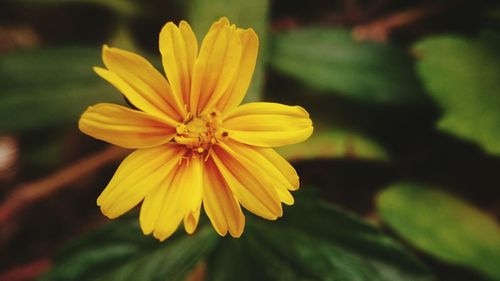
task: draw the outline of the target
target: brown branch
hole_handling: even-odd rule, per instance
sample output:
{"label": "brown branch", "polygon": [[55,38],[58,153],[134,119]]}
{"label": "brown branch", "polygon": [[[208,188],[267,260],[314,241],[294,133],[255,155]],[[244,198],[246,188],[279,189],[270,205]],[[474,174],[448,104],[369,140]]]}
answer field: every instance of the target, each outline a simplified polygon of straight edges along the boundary
{"label": "brown branch", "polygon": [[408,10],[397,12],[369,23],[356,26],[352,31],[352,35],[355,40],[362,41],[366,41],[366,40],[378,42],[386,42],[392,32],[397,29],[414,23],[441,12],[448,7],[447,6],[438,4],[429,5],[413,8]]}
{"label": "brown branch", "polygon": [[123,158],[128,151],[124,149],[115,147],[109,147],[87,158],[83,159],[48,176],[42,179],[23,184],[13,189],[14,190],[5,200],[0,206],[0,225],[4,225],[16,214],[31,203],[38,201],[80,179],[103,166],[113,161]]}

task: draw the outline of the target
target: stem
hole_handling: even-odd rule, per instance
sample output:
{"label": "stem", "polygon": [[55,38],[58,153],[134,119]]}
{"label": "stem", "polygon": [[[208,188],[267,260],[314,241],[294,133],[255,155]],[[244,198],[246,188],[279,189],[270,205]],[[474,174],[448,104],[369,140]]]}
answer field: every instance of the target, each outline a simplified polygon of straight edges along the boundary
{"label": "stem", "polygon": [[22,184],[12,190],[14,190],[4,201],[0,206],[0,225],[6,224],[10,218],[17,214],[32,203],[40,200],[78,180],[107,164],[113,161],[123,158],[128,151],[124,149],[115,147],[109,147],[87,158],[83,159],[48,176],[42,179]]}

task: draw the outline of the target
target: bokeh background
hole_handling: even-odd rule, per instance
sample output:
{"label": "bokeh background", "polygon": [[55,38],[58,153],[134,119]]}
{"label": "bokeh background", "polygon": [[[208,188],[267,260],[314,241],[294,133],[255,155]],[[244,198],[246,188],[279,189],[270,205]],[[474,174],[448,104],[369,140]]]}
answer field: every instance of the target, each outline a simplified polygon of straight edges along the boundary
{"label": "bokeh background", "polygon": [[[322,280],[347,281],[454,280],[500,280],[500,20],[500,6],[497,1],[471,1],[321,0],[301,1],[279,0],[150,1],[128,0],[3,0],[0,4],[0,280]],[[262,100],[301,105],[310,112],[316,129],[309,141],[278,150],[297,167],[303,188],[295,193],[296,205],[285,208],[283,218],[271,223],[246,213],[247,227],[241,239],[218,238],[205,216],[193,237],[181,232],[162,243],[140,233],[136,211],[110,223],[100,212],[94,201],[128,151],[92,139],[77,131],[77,119],[87,106],[100,102],[126,103],[121,94],[92,72],[92,67],[102,65],[100,55],[103,44],[138,52],[162,69],[157,44],[159,30],[168,21],[189,20],[200,41],[211,23],[224,15],[239,26],[255,28],[261,40],[259,60],[247,101]]]}

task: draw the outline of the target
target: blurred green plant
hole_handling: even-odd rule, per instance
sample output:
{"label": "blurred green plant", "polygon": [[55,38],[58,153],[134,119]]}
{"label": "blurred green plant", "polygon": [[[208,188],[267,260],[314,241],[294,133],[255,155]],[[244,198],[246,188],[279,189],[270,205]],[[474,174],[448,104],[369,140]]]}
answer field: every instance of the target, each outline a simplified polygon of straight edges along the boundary
{"label": "blurred green plant", "polygon": [[297,192],[297,204],[285,210],[285,217],[272,223],[247,214],[247,228],[240,239],[219,238],[205,219],[194,236],[190,236],[180,233],[165,243],[161,243],[141,234],[135,215],[115,221],[74,242],[56,256],[54,269],[42,277],[39,281],[77,280],[82,281],[93,280],[184,280],[198,263],[203,262],[207,264],[206,274],[207,280],[219,281],[228,280],[344,280],[370,281],[434,280],[431,274],[402,246],[385,235],[374,226],[319,200],[315,192],[307,190]]}
{"label": "blurred green plant", "polygon": [[76,126],[78,117],[86,107],[95,103],[104,102],[123,103],[123,98],[118,94],[111,94],[112,88],[100,80],[92,71],[92,66],[101,64],[100,59],[100,49],[96,47],[55,47],[31,51],[24,51],[0,57],[0,112],[0,134],[13,133],[43,128],[68,125]]}
{"label": "blurred green plant", "polygon": [[500,227],[492,217],[477,209],[462,200],[455,197],[436,188],[414,183],[401,183],[390,186],[379,194],[377,202],[378,211],[384,222],[419,249],[447,262],[470,267],[483,273],[496,280],[500,280]]}
{"label": "blurred green plant", "polygon": [[477,143],[490,153],[500,155],[500,62],[500,35],[492,32],[484,32],[477,38],[470,38],[448,35],[438,36],[426,39],[416,43],[414,50],[420,58],[418,65],[419,73],[430,95],[443,111],[443,115],[437,124],[440,129],[457,136]]}
{"label": "blurred green plant", "polygon": [[382,104],[389,103],[409,103],[417,101],[423,97],[420,83],[414,72],[412,59],[403,51],[391,45],[384,44],[355,42],[349,31],[342,29],[329,29],[321,27],[311,27],[295,29],[285,32],[274,34],[272,38],[269,60],[270,64],[279,71],[301,81],[307,85],[319,90],[346,96],[361,102]]}

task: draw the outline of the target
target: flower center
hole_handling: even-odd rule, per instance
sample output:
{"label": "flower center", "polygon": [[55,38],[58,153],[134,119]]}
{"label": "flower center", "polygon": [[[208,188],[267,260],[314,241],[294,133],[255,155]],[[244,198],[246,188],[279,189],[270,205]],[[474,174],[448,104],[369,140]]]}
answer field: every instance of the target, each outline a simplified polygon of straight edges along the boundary
{"label": "flower center", "polygon": [[199,155],[209,152],[212,146],[221,140],[227,137],[227,132],[222,132],[218,130],[221,126],[222,122],[217,112],[212,112],[212,113],[189,117],[175,129],[177,134],[174,138],[174,141],[185,146],[190,149],[191,149],[194,155],[198,154]]}

